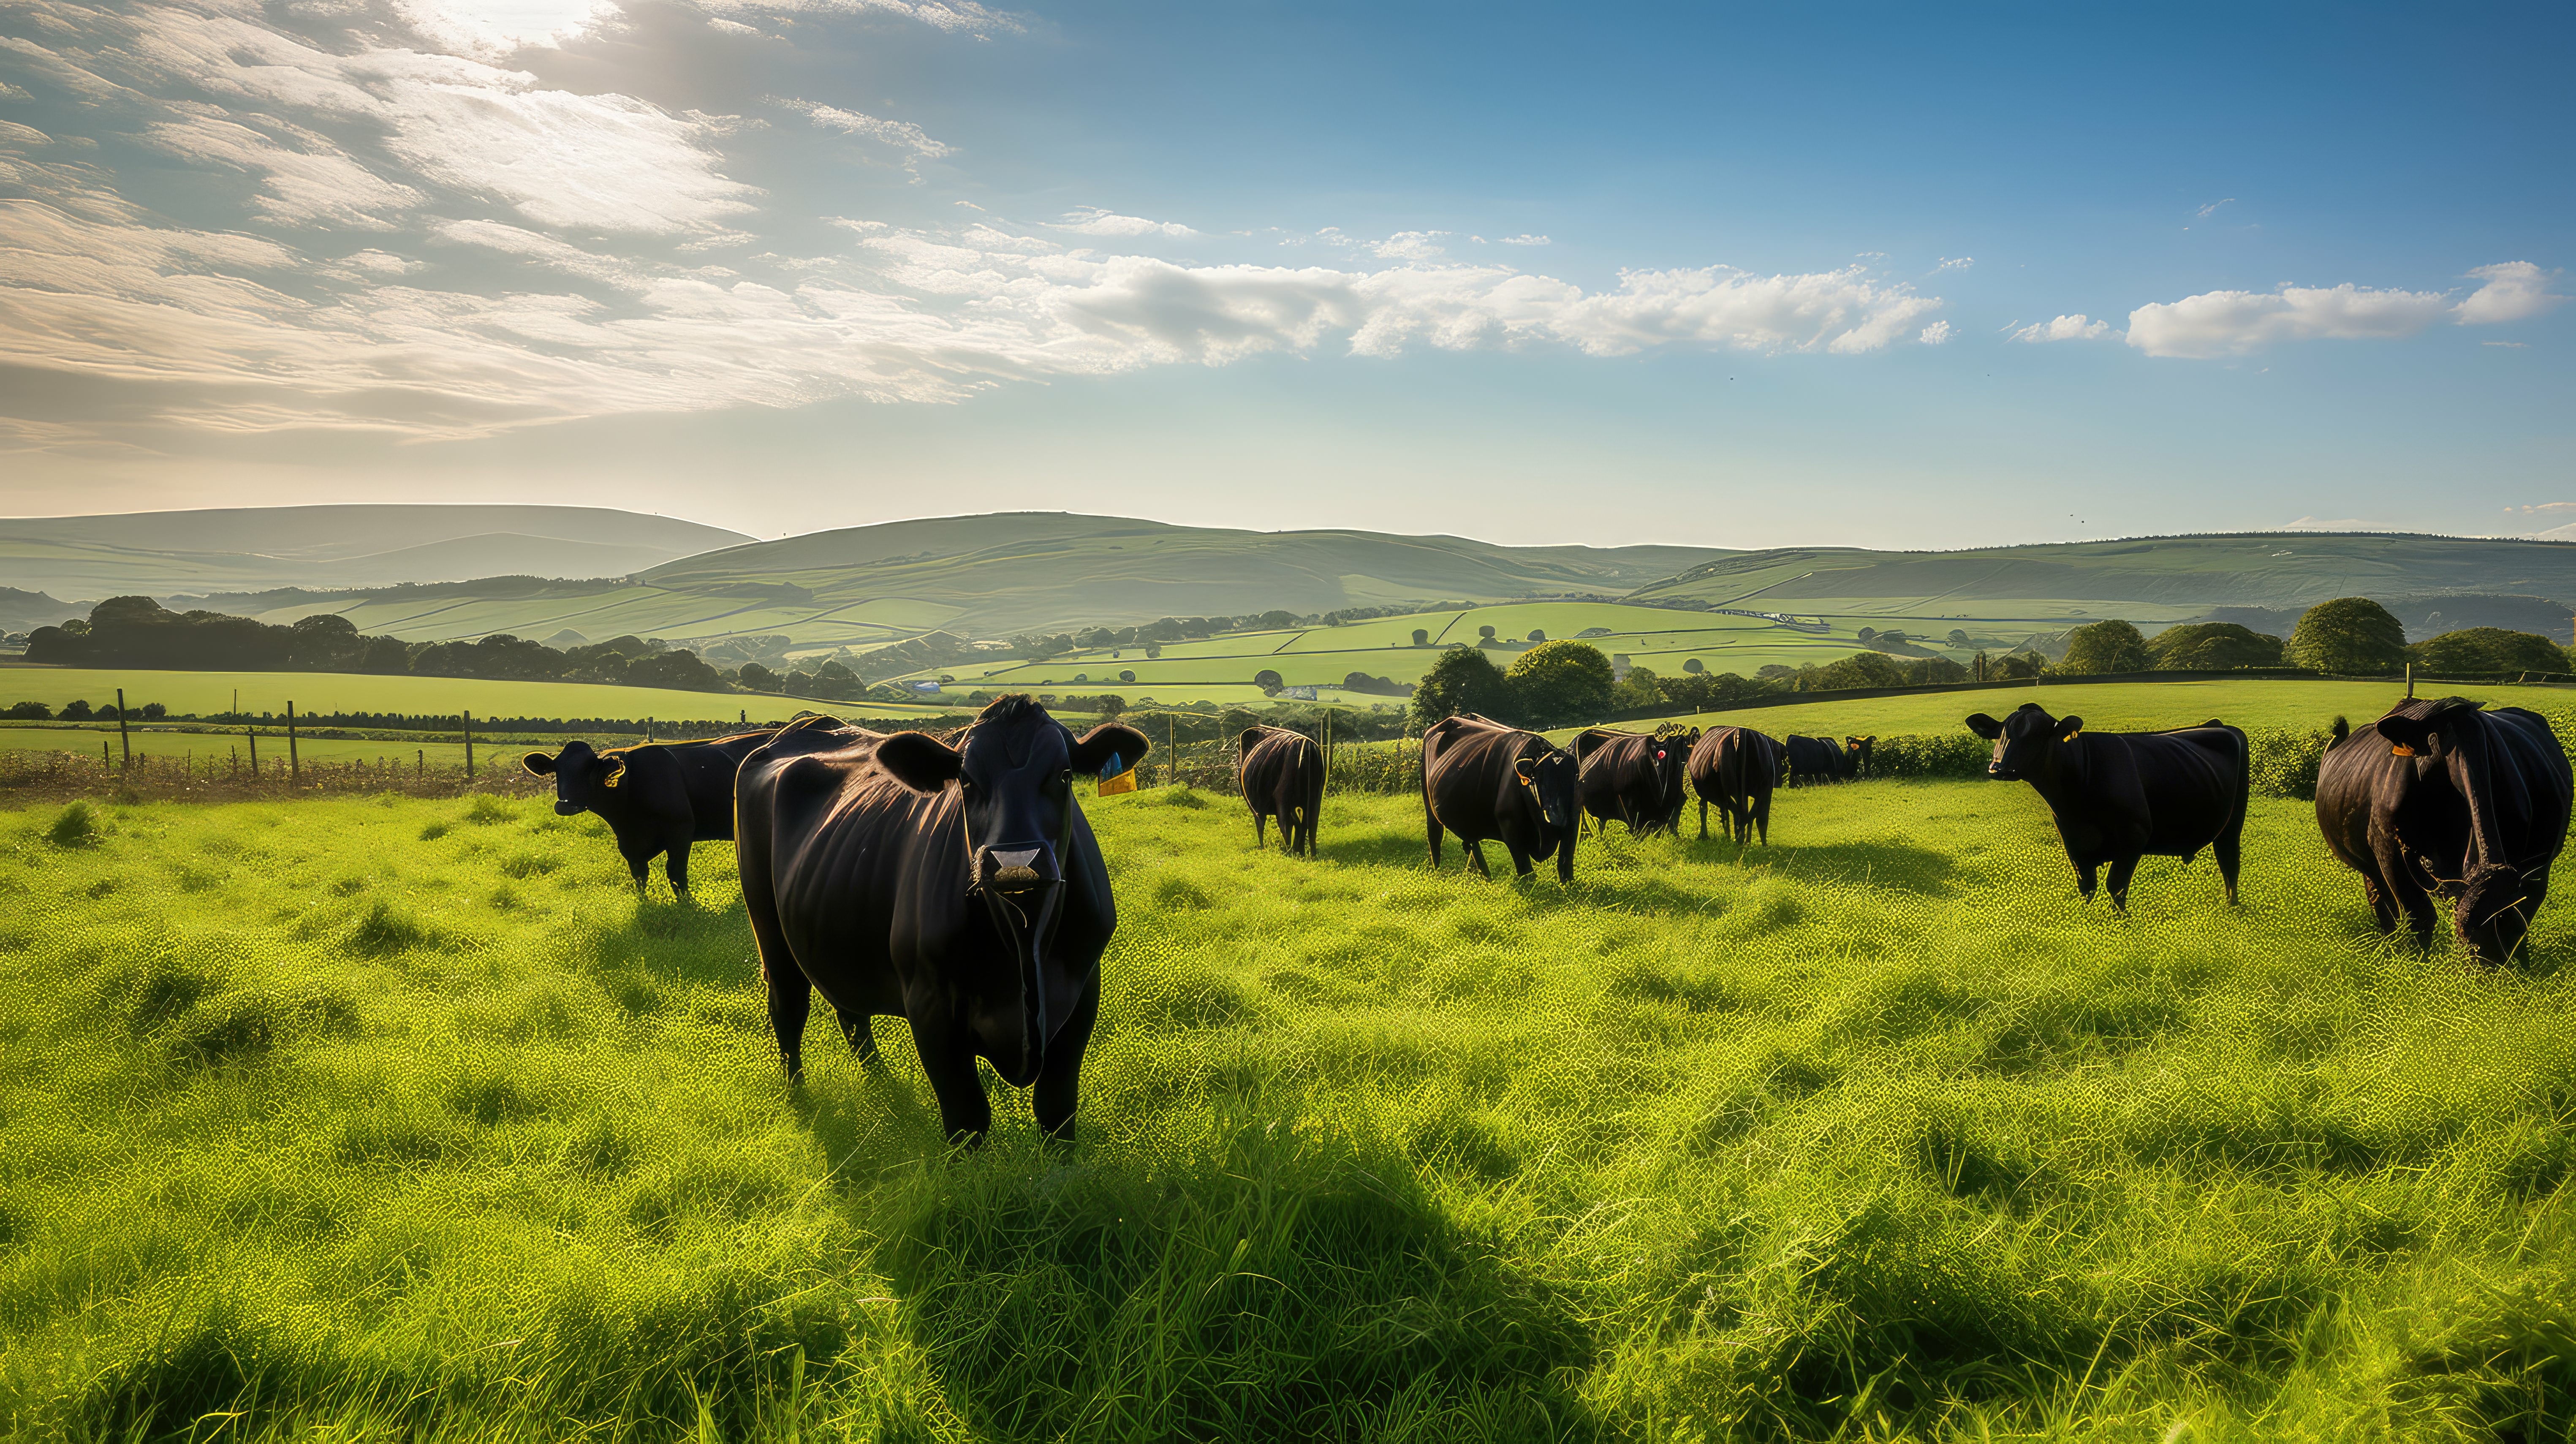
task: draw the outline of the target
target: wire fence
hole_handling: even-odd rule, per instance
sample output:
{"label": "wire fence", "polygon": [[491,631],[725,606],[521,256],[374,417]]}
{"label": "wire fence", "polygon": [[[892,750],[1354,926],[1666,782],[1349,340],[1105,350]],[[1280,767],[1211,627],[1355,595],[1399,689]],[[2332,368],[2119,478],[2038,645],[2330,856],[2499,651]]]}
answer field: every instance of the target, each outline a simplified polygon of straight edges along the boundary
{"label": "wire fence", "polygon": [[498,758],[478,763],[471,773],[460,763],[430,761],[420,749],[403,756],[390,750],[376,758],[309,760],[282,755],[258,757],[255,763],[237,752],[221,754],[188,751],[100,755],[40,750],[0,750],[0,797],[44,800],[107,797],[120,801],[204,801],[267,800],[391,793],[422,797],[452,797],[470,793],[522,795],[550,789],[552,784]]}

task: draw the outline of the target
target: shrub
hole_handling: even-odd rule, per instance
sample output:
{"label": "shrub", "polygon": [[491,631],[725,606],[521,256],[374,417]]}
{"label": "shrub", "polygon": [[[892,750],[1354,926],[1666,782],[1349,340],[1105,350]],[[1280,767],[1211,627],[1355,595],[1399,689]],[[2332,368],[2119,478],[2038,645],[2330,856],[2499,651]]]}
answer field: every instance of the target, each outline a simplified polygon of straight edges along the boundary
{"label": "shrub", "polygon": [[1992,744],[1962,728],[1957,734],[1914,734],[1879,737],[1873,745],[1872,762],[1874,772],[1883,776],[1968,779],[1982,777],[1991,758]]}
{"label": "shrub", "polygon": [[2314,799],[2321,760],[2332,739],[2327,732],[2297,732],[2284,729],[2248,730],[2251,789],[2256,795],[2285,798]]}
{"label": "shrub", "polygon": [[1464,712],[1491,716],[1508,710],[1510,693],[1504,675],[1483,651],[1463,646],[1450,647],[1432,664],[1415,690],[1409,710],[1409,721],[1416,731],[1432,723]]}
{"label": "shrub", "polygon": [[1607,709],[1615,682],[1609,660],[1597,647],[1576,640],[1540,641],[1516,660],[1504,676],[1518,720],[1532,726],[1545,727],[1590,720]]}
{"label": "shrub", "polygon": [[47,833],[49,840],[57,846],[72,847],[92,845],[98,839],[104,828],[89,802],[76,800],[67,805],[51,825]]}
{"label": "shrub", "polygon": [[2073,629],[2069,637],[2067,651],[2060,669],[2075,674],[2107,674],[2149,671],[2153,661],[2144,638],[2134,625],[2122,620],[2108,620]]}
{"label": "shrub", "polygon": [[2566,653],[2544,635],[2498,628],[2480,627],[2447,632],[2408,649],[2419,667],[2441,674],[2518,673],[2526,672],[2557,673],[2569,670]]}
{"label": "shrub", "polygon": [[2339,675],[2382,675],[2397,670],[2407,658],[2403,626],[2381,604],[2366,598],[2352,597],[2323,602],[2305,612],[2295,628],[2284,652],[2290,665]]}
{"label": "shrub", "polygon": [[2201,622],[2167,628],[2148,645],[2154,668],[2174,670],[2221,670],[2252,667],[2276,667],[2282,665],[2283,640],[2236,624],[2224,622]]}

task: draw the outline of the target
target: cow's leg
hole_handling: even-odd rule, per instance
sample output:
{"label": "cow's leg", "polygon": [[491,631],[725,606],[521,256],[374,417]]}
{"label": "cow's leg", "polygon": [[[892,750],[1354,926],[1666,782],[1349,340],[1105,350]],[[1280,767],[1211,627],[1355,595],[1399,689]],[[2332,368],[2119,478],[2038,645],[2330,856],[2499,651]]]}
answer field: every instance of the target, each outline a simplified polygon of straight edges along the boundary
{"label": "cow's leg", "polygon": [[1752,811],[1753,825],[1758,831],[1761,845],[1767,847],[1767,824],[1770,799],[1766,794]]}
{"label": "cow's leg", "polygon": [[783,947],[774,952],[763,947],[761,969],[767,989],[770,1021],[790,1083],[802,1083],[801,1041],[811,1008],[811,985],[805,973]]}
{"label": "cow's leg", "polygon": [[686,903],[690,898],[688,867],[691,843],[688,839],[673,839],[666,844],[665,861],[666,874],[678,899]]}
{"label": "cow's leg", "polygon": [[650,845],[648,850],[638,850],[627,847],[621,843],[620,850],[628,864],[633,882],[640,897],[649,891],[649,866],[654,856],[663,850],[658,843]]}
{"label": "cow's leg", "polygon": [[2099,862],[2077,862],[2079,896],[2088,903],[2096,891]]}
{"label": "cow's leg", "polygon": [[2240,818],[2212,842],[2212,852],[2222,876],[2227,905],[2232,906],[2239,904],[2239,876],[2240,872],[2242,819]]}
{"label": "cow's leg", "polygon": [[1573,879],[1573,858],[1575,850],[1575,840],[1570,837],[1560,839],[1556,852],[1558,877],[1561,885],[1569,885]]}
{"label": "cow's leg", "polygon": [[1097,976],[1047,1049],[1044,1064],[1035,1086],[1033,1104],[1037,1123],[1053,1141],[1071,1143],[1079,1097],[1079,1071],[1097,1014],[1098,984]]}
{"label": "cow's leg", "polygon": [[1462,838],[1462,843],[1469,854],[1471,868],[1480,876],[1490,878],[1491,874],[1482,847],[1482,840],[1468,840]]}
{"label": "cow's leg", "polygon": [[2132,854],[2112,859],[2106,883],[2115,916],[2126,916],[2126,899],[2130,882],[2141,856]]}
{"label": "cow's leg", "polygon": [[1504,845],[1511,858],[1516,878],[1526,878],[1534,875],[1534,869],[1529,852],[1519,845],[1506,839]]}
{"label": "cow's leg", "polygon": [[990,1106],[984,1092],[972,1045],[963,1028],[951,1019],[940,1019],[931,1028],[915,1027],[916,1052],[939,1104],[945,1133],[951,1144],[979,1144],[990,1125]]}
{"label": "cow's leg", "polygon": [[1708,806],[1707,801],[1704,797],[1699,799],[1698,806],[1699,823],[1698,830],[1698,840],[1705,842],[1708,837],[1707,821],[1708,817]]}
{"label": "cow's leg", "polygon": [[873,1036],[871,1018],[866,1012],[840,1012],[836,1011],[840,1026],[854,1054],[865,1064],[874,1065],[880,1062],[880,1056]]}
{"label": "cow's leg", "polygon": [[1266,846],[1265,815],[1256,808],[1252,812],[1252,820],[1255,826],[1256,838],[1256,851]]}
{"label": "cow's leg", "polygon": [[2386,887],[2374,869],[2364,868],[2360,871],[2367,901],[2373,912],[2376,930],[2384,935],[2393,933],[2398,919],[2398,911]]}

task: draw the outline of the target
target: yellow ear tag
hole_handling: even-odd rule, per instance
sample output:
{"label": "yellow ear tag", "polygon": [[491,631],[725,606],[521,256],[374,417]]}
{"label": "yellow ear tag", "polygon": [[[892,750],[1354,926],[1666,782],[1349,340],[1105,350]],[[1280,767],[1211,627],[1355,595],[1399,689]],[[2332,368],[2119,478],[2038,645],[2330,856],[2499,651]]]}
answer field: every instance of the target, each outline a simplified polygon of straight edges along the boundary
{"label": "yellow ear tag", "polygon": [[2413,757],[2418,755],[2417,751],[2412,746],[2403,744],[2393,744],[2390,750],[2392,755],[2400,757]]}

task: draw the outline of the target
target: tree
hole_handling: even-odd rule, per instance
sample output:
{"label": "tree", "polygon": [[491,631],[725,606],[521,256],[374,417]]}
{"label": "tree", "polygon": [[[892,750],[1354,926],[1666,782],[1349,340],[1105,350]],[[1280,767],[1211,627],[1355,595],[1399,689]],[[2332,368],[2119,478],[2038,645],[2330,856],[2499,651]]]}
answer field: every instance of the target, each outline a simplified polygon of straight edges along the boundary
{"label": "tree", "polygon": [[1527,635],[1526,640],[1532,644],[1542,643],[1548,640],[1546,634],[1543,629],[1533,628]]}
{"label": "tree", "polygon": [[1625,677],[1618,680],[1613,693],[1614,704],[1621,709],[1638,709],[1656,706],[1664,701],[1666,695],[1657,674],[1650,669],[1640,666],[1632,666]]}
{"label": "tree", "polygon": [[1418,647],[1429,646],[1431,635],[1428,629],[1418,628],[1411,632],[1411,645]]}
{"label": "tree", "polygon": [[2410,649],[2418,666],[2439,674],[2479,673],[2564,672],[2569,668],[2566,652],[2543,635],[2497,628],[2467,628],[2444,633]]}
{"label": "tree", "polygon": [[1509,693],[1504,675],[1481,650],[1455,645],[1445,650],[1426,672],[1415,691],[1408,711],[1409,723],[1417,729],[1463,712],[1492,716],[1509,711]]}
{"label": "tree", "polygon": [[2396,670],[2407,660],[2403,625],[2380,604],[2367,598],[2349,597],[2327,601],[2309,609],[2296,625],[2284,651],[2288,664],[2322,672],[2355,675],[2382,675]]}
{"label": "tree", "polygon": [[1479,626],[1478,632],[1481,640],[1490,641],[1494,640],[1497,635],[1496,627],[1490,625]]}
{"label": "tree", "polygon": [[2128,673],[2151,670],[2152,658],[2144,638],[2132,624],[2121,620],[2106,620],[2073,629],[2069,635],[2067,651],[2060,670],[2078,674]]}
{"label": "tree", "polygon": [[1253,684],[1267,695],[1274,695],[1285,687],[1284,679],[1280,673],[1272,669],[1260,669],[1253,679]]}
{"label": "tree", "polygon": [[746,690],[765,693],[774,693],[782,690],[785,681],[775,671],[757,662],[743,664],[738,673],[738,683]]}
{"label": "tree", "polygon": [[1693,657],[1685,660],[1683,667],[1685,672],[1691,674],[1702,674],[1705,669],[1705,665],[1701,658]]}
{"label": "tree", "polygon": [[1545,727],[1595,719],[1607,709],[1615,682],[1609,659],[1597,647],[1579,641],[1563,640],[1537,643],[1515,660],[1504,676],[1514,708],[1525,725]]}
{"label": "tree", "polygon": [[2283,645],[2281,638],[2255,632],[2236,623],[2202,622],[2167,628],[2148,644],[2155,668],[2173,670],[2222,670],[2249,667],[2274,667],[2282,665]]}
{"label": "tree", "polygon": [[1861,652],[1816,669],[1808,681],[1808,690],[1816,690],[1903,686],[1908,680],[1900,664],[1879,651]]}
{"label": "tree", "polygon": [[1972,642],[1968,633],[1961,629],[1954,628],[1947,635],[1945,639],[1950,647],[1963,649],[1968,648]]}

